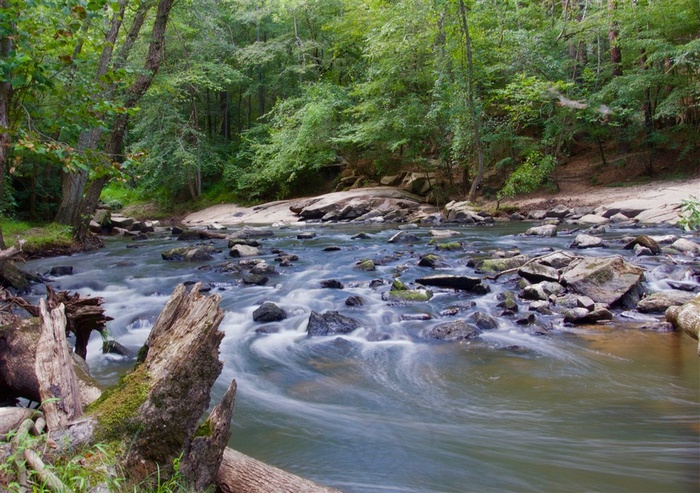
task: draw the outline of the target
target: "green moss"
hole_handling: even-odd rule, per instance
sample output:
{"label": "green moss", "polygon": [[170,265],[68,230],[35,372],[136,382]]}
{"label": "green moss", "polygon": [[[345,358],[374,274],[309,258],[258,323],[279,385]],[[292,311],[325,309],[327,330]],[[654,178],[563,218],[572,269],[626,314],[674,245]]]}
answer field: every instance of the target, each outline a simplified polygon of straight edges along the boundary
{"label": "green moss", "polygon": [[393,290],[389,292],[390,297],[407,301],[415,301],[419,302],[428,301],[432,298],[433,294],[431,291],[425,290],[406,290]]}
{"label": "green moss", "polygon": [[436,245],[437,250],[444,251],[452,251],[461,250],[462,248],[462,244],[458,242],[449,242],[445,243],[440,243]]}
{"label": "green moss", "polygon": [[210,420],[208,419],[202,423],[195,432],[194,437],[209,437],[212,435],[213,431]]}
{"label": "green moss", "polygon": [[55,249],[68,250],[73,246],[73,242],[70,227],[54,223],[37,225],[25,222],[2,220],[0,224],[7,247],[13,246],[14,237],[25,242],[22,248],[25,253],[34,254],[49,249]]}
{"label": "green moss", "polygon": [[88,408],[87,413],[96,417],[99,425],[96,435],[100,440],[113,440],[132,435],[138,431],[139,425],[136,418],[138,409],[147,399],[150,387],[149,382],[150,378],[144,366],[139,366],[133,371],[123,377],[119,384],[108,390],[94,403]]}
{"label": "green moss", "polygon": [[398,278],[394,280],[392,284],[392,292],[397,291],[404,291],[408,290],[407,286],[400,280]]}
{"label": "green moss", "polygon": [[363,259],[356,263],[356,268],[361,270],[368,271],[375,271],[376,267],[372,259]]}

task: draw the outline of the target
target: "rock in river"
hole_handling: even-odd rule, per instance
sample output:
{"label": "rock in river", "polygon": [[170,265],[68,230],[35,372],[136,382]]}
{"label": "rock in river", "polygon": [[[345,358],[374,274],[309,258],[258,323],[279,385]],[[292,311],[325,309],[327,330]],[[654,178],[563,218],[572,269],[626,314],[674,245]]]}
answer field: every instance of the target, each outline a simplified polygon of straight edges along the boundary
{"label": "rock in river", "polygon": [[287,318],[287,312],[272,302],[265,302],[253,312],[253,320],[257,322],[264,322],[264,323],[280,321]]}
{"label": "rock in river", "polygon": [[452,341],[466,340],[467,339],[478,337],[480,333],[479,329],[461,320],[456,320],[451,322],[440,324],[435,326],[427,333],[427,337],[432,339]]}
{"label": "rock in river", "polygon": [[309,317],[307,329],[308,336],[324,336],[350,333],[360,327],[360,323],[355,319],[342,315],[336,311],[327,311],[322,314],[312,311]]}
{"label": "rock in river", "polygon": [[593,257],[584,258],[571,264],[568,270],[561,275],[561,282],[572,292],[587,296],[596,302],[611,305],[617,304],[624,301],[625,296],[637,288],[644,275],[644,269],[628,262],[619,256],[599,258]]}
{"label": "rock in river", "polygon": [[477,292],[483,294],[484,294],[490,291],[489,287],[482,283],[480,278],[476,277],[449,275],[435,275],[433,276],[428,276],[416,279],[416,283],[426,286],[430,286]]}

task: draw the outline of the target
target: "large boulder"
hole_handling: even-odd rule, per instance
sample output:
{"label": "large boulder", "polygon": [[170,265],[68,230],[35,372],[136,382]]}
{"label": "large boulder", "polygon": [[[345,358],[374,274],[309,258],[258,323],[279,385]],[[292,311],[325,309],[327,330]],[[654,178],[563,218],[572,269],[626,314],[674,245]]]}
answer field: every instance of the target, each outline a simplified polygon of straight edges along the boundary
{"label": "large boulder", "polygon": [[687,255],[694,256],[700,255],[700,244],[690,240],[684,238],[680,238],[669,246],[674,249],[679,251]]}
{"label": "large boulder", "polygon": [[524,234],[528,236],[553,237],[557,236],[557,226],[552,224],[548,224],[546,225],[538,226],[529,228]]}
{"label": "large boulder", "polygon": [[628,262],[619,256],[601,258],[591,257],[584,258],[572,263],[559,280],[572,292],[587,296],[596,302],[609,305],[624,304],[626,296],[637,289],[644,276],[644,269]]}
{"label": "large boulder", "polygon": [[582,249],[591,248],[603,248],[607,247],[606,243],[600,238],[596,236],[584,234],[578,234],[570,246],[572,248]]}
{"label": "large boulder", "polygon": [[481,279],[477,277],[450,275],[436,275],[432,276],[428,276],[416,279],[416,283],[426,286],[430,286],[454,289],[459,290],[470,291],[484,294],[490,291],[489,287],[482,283]]}
{"label": "large boulder", "polygon": [[257,256],[261,254],[260,250],[254,247],[246,245],[234,245],[230,250],[230,256],[235,258],[253,256]]}
{"label": "large boulder", "polygon": [[694,298],[693,294],[688,292],[675,290],[668,290],[651,294],[640,300],[637,306],[638,311],[645,313],[664,313],[670,306],[679,306],[690,301]]}
{"label": "large boulder", "polygon": [[555,268],[535,262],[531,262],[520,267],[518,271],[519,275],[531,282],[536,283],[544,281],[548,281],[557,282],[559,279],[559,271]]}
{"label": "large boulder", "polygon": [[253,320],[257,322],[262,322],[264,323],[280,321],[287,318],[287,312],[274,303],[270,302],[265,302],[253,312]]}
{"label": "large boulder", "polygon": [[476,266],[478,272],[489,273],[495,273],[502,272],[506,270],[513,269],[520,267],[528,261],[529,257],[526,255],[515,255],[515,256],[504,258],[500,258],[484,259],[478,262]]}
{"label": "large boulder", "polygon": [[451,322],[439,324],[434,327],[427,333],[427,337],[431,339],[454,341],[464,340],[478,337],[481,332],[478,328],[467,323],[461,320],[456,320]]}
{"label": "large boulder", "polygon": [[312,311],[309,317],[307,328],[307,332],[309,336],[324,336],[350,333],[360,327],[361,324],[355,319],[342,315],[336,311],[328,311],[322,314]]}
{"label": "large boulder", "polygon": [[[700,338],[700,295],[697,295],[694,299],[680,306],[673,306],[668,308],[665,314],[666,320],[670,322],[677,328],[697,340]],[[700,357],[700,341],[698,347],[698,354]]]}

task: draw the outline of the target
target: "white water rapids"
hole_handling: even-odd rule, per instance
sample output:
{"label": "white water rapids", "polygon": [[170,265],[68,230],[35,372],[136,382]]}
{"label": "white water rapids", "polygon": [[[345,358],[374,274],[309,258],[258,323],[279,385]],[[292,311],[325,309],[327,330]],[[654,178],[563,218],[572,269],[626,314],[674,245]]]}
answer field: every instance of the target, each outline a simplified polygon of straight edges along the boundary
{"label": "white water rapids", "polygon": [[[439,271],[416,266],[419,254],[433,252],[426,229],[411,231],[422,239],[414,245],[388,244],[393,227],[367,229],[372,240],[350,240],[362,227],[316,227],[317,239],[297,240],[298,229],[278,230],[273,238],[263,239],[263,258],[274,264],[273,247],[299,256],[299,261],[279,270],[266,286],[241,285],[240,276],[195,264],[161,261],[160,252],[182,244],[164,235],[142,243],[108,238],[106,248],[94,252],[29,262],[22,268],[44,272],[57,265],[73,265],[75,275],[56,278],[53,287],[104,298],[111,336],[136,353],[176,284],[204,280],[220,295],[226,315],[220,327],[226,334],[220,350],[225,367],[215,387],[211,404],[217,403],[231,378],[239,381],[231,446],[258,459],[349,492],[695,492],[700,480],[700,366],[695,342],[682,334],[646,331],[624,325],[618,312],[614,324],[597,328],[566,327],[556,317],[542,321],[553,325],[548,336],[531,336],[508,317],[498,317],[499,327],[465,343],[435,343],[423,337],[432,326],[455,318],[440,316],[444,308],[461,307],[460,318],[477,309],[498,316],[496,293],[515,287],[516,275],[488,283],[492,290],[487,296],[437,290],[430,302],[401,305],[383,301],[380,294],[390,287],[370,288],[369,281],[397,276],[406,282],[435,273],[475,275],[465,262],[477,251],[518,248],[527,253],[547,247],[566,248],[573,237],[542,239],[516,235],[525,225],[457,229],[466,251],[441,253],[453,268]],[[307,338],[305,330],[310,311],[338,310],[362,323],[351,335]],[[100,336],[93,334],[87,357],[94,376],[110,384],[133,364],[133,359],[100,354]],[[264,301],[272,301],[288,312],[288,319],[274,324],[254,323],[251,313]],[[664,257],[644,259],[653,286],[663,285],[668,268]],[[356,270],[353,265],[362,258],[392,258],[374,272]],[[584,252],[588,255],[630,254],[613,241],[610,249]],[[216,266],[230,260],[224,240],[219,255],[203,265]],[[319,282],[337,278],[345,289],[322,289]],[[352,308],[343,303],[350,295],[360,296],[366,304]],[[428,314],[431,320],[404,320],[401,315]],[[265,324],[278,331],[264,334],[255,331]],[[340,251],[322,251],[328,245],[339,245]]]}

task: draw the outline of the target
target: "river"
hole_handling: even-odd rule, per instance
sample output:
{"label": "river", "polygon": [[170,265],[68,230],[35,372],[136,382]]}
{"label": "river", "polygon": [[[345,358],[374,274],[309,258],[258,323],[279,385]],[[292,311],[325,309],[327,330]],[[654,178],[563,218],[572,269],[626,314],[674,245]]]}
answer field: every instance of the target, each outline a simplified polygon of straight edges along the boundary
{"label": "river", "polygon": [[[230,446],[258,459],[348,492],[697,492],[700,481],[700,367],[696,343],[685,335],[642,330],[617,311],[614,324],[597,327],[566,327],[556,318],[540,317],[541,323],[553,324],[548,336],[531,336],[510,317],[499,317],[499,327],[465,343],[435,343],[422,337],[430,327],[455,317],[440,316],[446,308],[460,307],[460,318],[477,309],[498,315],[496,294],[515,285],[518,276],[487,282],[493,291],[484,296],[437,290],[430,302],[400,305],[381,300],[388,286],[369,287],[371,279],[391,280],[397,273],[404,282],[439,272],[475,275],[467,260],[478,252],[518,248],[527,253],[549,248],[566,249],[573,239],[570,235],[544,239],[519,236],[526,224],[508,224],[491,227],[456,227],[463,251],[440,253],[453,268],[437,271],[417,266],[418,254],[430,252],[428,228],[409,231],[421,238],[415,245],[387,243],[396,226],[319,226],[276,230],[274,237],[262,239],[264,259],[274,264],[274,248],[299,257],[290,267],[279,267],[266,286],[242,285],[239,275],[212,268],[231,260],[224,240],[213,241],[221,250],[212,261],[197,264],[161,261],[160,252],[182,244],[163,233],[143,243],[108,237],[105,248],[92,252],[28,262],[23,268],[43,272],[57,265],[73,265],[75,274],[54,279],[53,287],[104,298],[111,336],[136,353],[176,284],[202,280],[222,297],[224,339],[220,350],[225,367],[214,389],[213,404],[217,403],[232,378],[239,382]],[[360,321],[362,327],[348,336],[306,338],[306,324],[310,311],[337,310]],[[94,333],[87,352],[92,374],[105,384],[114,383],[134,359],[100,354],[100,337]],[[262,301],[272,301],[286,310],[290,317],[272,325],[276,333],[259,334],[251,314]],[[663,256],[643,258],[652,285],[663,285],[670,261]],[[615,239],[637,231],[615,230],[608,235],[612,248],[586,251],[586,255],[630,254]],[[362,258],[386,259],[373,273],[357,270],[353,265]],[[323,289],[319,282],[337,278],[345,289]],[[347,307],[344,302],[352,294],[365,300],[361,307]],[[297,240],[301,231],[316,231],[314,240]],[[370,240],[351,239],[359,230],[368,232]],[[649,234],[670,232],[659,228]]]}

